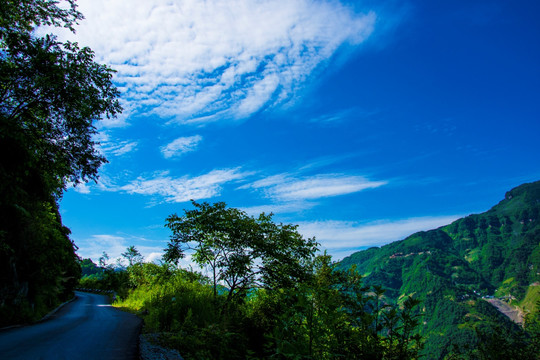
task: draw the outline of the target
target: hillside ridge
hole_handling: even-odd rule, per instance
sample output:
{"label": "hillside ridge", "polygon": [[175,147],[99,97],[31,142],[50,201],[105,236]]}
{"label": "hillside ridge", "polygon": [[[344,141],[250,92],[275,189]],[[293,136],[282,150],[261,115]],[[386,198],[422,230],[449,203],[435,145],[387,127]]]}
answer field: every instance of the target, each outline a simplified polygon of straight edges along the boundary
{"label": "hillside ridge", "polygon": [[[486,212],[470,215],[436,229],[414,233],[402,240],[396,241],[378,248],[372,248],[354,253],[339,262],[337,268],[346,269],[354,266],[368,284],[380,284],[386,289],[387,302],[398,302],[406,296],[413,295],[423,301],[425,321],[421,333],[427,338],[425,352],[427,358],[443,359],[453,346],[481,340],[478,335],[479,328],[489,332],[501,326],[509,333],[517,333],[522,322],[518,313],[526,314],[536,309],[540,294],[539,287],[533,285],[540,281],[540,181],[519,186],[507,192],[502,200]],[[500,312],[504,305],[505,310],[518,309],[516,315],[510,311]],[[518,320],[517,324],[509,319]]]}

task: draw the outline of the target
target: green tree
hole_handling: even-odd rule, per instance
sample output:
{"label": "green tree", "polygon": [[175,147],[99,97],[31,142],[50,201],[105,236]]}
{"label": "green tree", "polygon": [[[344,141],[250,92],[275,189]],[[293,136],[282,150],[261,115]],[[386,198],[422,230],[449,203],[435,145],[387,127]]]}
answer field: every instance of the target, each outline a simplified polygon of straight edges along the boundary
{"label": "green tree", "polygon": [[107,269],[113,267],[109,263],[110,258],[108,254],[104,251],[103,251],[102,255],[99,259],[99,266],[104,269]]}
{"label": "green tree", "polygon": [[525,329],[527,333],[529,341],[527,349],[528,353],[533,354],[540,354],[540,300],[536,302],[536,310],[532,313],[527,314],[525,320]]}
{"label": "green tree", "polygon": [[136,247],[132,245],[133,246],[129,246],[126,250],[126,252],[122,253],[121,256],[125,258],[128,262],[129,266],[132,266],[139,263],[142,263],[144,259],[140,252],[136,249]]}
{"label": "green tree", "polygon": [[331,257],[325,254],[317,257],[313,263],[314,275],[310,281],[302,284],[296,289],[283,292],[279,304],[274,312],[275,321],[271,332],[268,336],[274,348],[274,357],[278,359],[395,359],[406,360],[418,358],[421,347],[421,338],[413,333],[419,324],[417,306],[420,301],[407,297],[400,307],[388,304],[384,296],[384,290],[377,286],[370,287],[363,285],[361,276],[353,269],[349,271],[338,270],[331,261]]}
{"label": "green tree", "polygon": [[85,259],[82,259],[80,262],[82,273],[83,278],[84,276],[97,275],[101,274],[103,270],[99,267],[89,258]]}
{"label": "green tree", "polygon": [[187,250],[193,251],[193,260],[202,267],[208,267],[213,281],[214,296],[217,295],[218,284],[223,283],[228,289],[228,298],[243,297],[251,287],[270,287],[291,285],[303,280],[309,274],[308,263],[317,250],[317,244],[314,239],[305,239],[296,231],[296,227],[291,225],[276,224],[272,222],[272,215],[261,214],[258,218],[249,216],[239,209],[227,208],[225,203],[221,202],[213,204],[193,202],[194,210],[185,210],[183,216],[174,215],[168,216],[166,226],[173,232],[171,239],[165,252],[164,259],[169,262],[177,264]]}
{"label": "green tree", "polygon": [[[3,311],[14,307],[40,308],[36,314],[69,292],[70,282],[60,280],[80,276],[80,271],[74,245],[69,238],[69,230],[63,226],[58,210],[58,201],[68,185],[97,179],[99,166],[107,161],[97,150],[93,137],[96,133],[94,122],[105,116],[115,116],[122,110],[117,99],[119,94],[112,82],[113,70],[94,61],[94,53],[88,48],[81,48],[75,43],[60,43],[54,35],[36,36],[34,29],[41,24],[72,29],[83,17],[72,0],[62,2],[43,0],[6,0],[0,7],[0,153],[10,155],[0,157],[0,302]],[[45,271],[49,271],[42,279],[35,275]]]}

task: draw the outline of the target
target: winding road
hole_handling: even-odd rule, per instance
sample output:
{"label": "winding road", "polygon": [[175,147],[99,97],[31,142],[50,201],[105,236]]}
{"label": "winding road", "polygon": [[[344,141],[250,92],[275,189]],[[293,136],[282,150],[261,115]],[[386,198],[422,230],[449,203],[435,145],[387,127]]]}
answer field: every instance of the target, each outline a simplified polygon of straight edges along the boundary
{"label": "winding road", "polygon": [[109,305],[105,296],[80,292],[76,292],[76,299],[63,307],[48,319],[35,325],[16,328],[0,331],[0,360],[15,359],[105,359],[138,359],[138,337],[142,321],[134,315],[117,310]]}

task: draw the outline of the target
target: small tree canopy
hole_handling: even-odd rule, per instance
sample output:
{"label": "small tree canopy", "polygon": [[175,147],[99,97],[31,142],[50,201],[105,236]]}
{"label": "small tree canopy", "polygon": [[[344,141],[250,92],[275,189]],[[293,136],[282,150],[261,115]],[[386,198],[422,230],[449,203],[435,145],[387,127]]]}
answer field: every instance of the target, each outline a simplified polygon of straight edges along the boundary
{"label": "small tree canopy", "polygon": [[143,257],[140,253],[136,248],[136,247],[132,245],[127,248],[126,252],[122,253],[121,256],[125,258],[128,262],[129,266],[143,262]]}
{"label": "small tree canopy", "polygon": [[297,227],[292,225],[275,224],[272,220],[272,215],[261,214],[258,218],[249,216],[239,209],[229,208],[222,202],[211,204],[193,202],[194,210],[185,210],[183,216],[174,215],[168,216],[166,226],[173,232],[164,256],[165,261],[177,264],[187,250],[193,250],[193,261],[211,271],[214,285],[214,293],[216,293],[218,283],[222,283],[229,288],[229,296],[244,295],[248,289],[256,286],[269,288],[276,287],[291,286],[309,276],[309,263],[317,251],[317,244],[314,239],[305,239],[296,231]]}

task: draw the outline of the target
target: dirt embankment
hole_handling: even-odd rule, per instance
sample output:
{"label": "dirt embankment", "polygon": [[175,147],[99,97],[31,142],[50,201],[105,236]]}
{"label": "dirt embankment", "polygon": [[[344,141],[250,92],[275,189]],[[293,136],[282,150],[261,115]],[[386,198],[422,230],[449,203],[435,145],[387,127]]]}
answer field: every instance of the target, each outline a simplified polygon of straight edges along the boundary
{"label": "dirt embankment", "polygon": [[517,307],[512,306],[501,300],[497,299],[484,299],[493,305],[502,313],[513,321],[523,327],[524,321],[524,314],[522,310]]}

